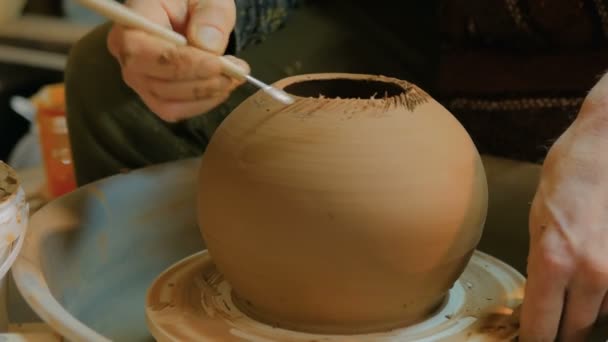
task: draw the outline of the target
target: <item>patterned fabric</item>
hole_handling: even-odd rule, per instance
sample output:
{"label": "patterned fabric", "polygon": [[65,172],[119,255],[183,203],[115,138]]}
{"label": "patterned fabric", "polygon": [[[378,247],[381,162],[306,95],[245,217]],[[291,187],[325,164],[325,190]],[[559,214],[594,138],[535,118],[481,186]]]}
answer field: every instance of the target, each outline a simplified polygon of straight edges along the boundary
{"label": "patterned fabric", "polygon": [[447,108],[452,111],[473,137],[481,152],[511,158],[542,163],[548,149],[573,121],[587,92],[608,67],[608,0],[443,0],[440,13],[441,20],[442,46],[438,96]]}
{"label": "patterned fabric", "polygon": [[237,11],[237,17],[236,26],[233,34],[234,42],[233,42],[236,52],[239,52],[251,44],[256,44],[264,40],[270,34],[280,29],[287,19],[290,12],[302,2],[301,0],[235,0]]}
{"label": "patterned fabric", "polygon": [[442,0],[441,27],[444,37],[451,46],[456,47],[470,46],[530,50],[549,49],[556,50],[585,48],[590,49],[608,46],[608,0]]}

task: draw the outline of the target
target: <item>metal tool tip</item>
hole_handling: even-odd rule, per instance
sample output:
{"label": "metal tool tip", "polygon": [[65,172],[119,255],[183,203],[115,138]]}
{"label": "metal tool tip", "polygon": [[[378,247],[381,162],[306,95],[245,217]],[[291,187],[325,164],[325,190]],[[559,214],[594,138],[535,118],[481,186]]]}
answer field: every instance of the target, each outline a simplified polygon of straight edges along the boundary
{"label": "metal tool tip", "polygon": [[280,102],[286,105],[294,104],[295,100],[290,95],[283,91],[279,89],[272,87],[267,88],[267,93]]}

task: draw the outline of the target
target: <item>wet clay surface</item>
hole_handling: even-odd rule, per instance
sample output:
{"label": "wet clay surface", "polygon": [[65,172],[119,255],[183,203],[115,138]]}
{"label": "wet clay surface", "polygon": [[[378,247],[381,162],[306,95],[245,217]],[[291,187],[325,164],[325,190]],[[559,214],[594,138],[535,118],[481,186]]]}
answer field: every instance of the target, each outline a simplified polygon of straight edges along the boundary
{"label": "wet clay surface", "polygon": [[149,289],[146,299],[146,314],[150,331],[160,341],[174,341],[191,340],[204,341],[303,342],[323,341],[332,342],[362,342],[415,341],[433,337],[435,341],[506,341],[515,340],[518,329],[518,308],[523,297],[523,277],[507,265],[478,251],[472,258],[471,262],[455,285],[444,305],[428,319],[417,325],[377,333],[363,334],[314,334],[290,330],[280,325],[262,323],[242,312],[235,303],[233,290],[217,269],[207,252],[201,252],[183,260],[160,275]]}

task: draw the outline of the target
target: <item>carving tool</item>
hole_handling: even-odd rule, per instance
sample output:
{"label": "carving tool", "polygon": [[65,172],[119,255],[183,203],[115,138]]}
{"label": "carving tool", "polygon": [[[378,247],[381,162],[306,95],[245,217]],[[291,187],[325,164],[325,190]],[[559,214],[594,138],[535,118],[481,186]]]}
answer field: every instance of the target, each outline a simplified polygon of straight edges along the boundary
{"label": "carving tool", "polygon": [[[127,7],[117,2],[109,0],[77,0],[84,6],[117,23],[127,26],[143,30],[178,45],[183,46],[188,45],[187,39],[180,34],[163,26],[153,22],[142,16],[132,11]],[[292,104],[294,100],[291,96],[284,91],[267,84],[255,78],[224,56],[219,57],[222,64],[224,74],[237,79],[246,81],[261,89],[276,100],[286,105]]]}

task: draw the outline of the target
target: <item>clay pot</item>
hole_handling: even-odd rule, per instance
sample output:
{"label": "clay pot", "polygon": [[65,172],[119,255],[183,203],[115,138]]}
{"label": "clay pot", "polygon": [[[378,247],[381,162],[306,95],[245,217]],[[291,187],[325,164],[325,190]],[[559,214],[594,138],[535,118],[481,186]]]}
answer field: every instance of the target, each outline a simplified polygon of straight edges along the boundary
{"label": "clay pot", "polygon": [[345,74],[311,74],[284,79],[274,84],[295,96],[296,102],[286,108],[261,91],[244,101],[218,128],[206,150],[201,164],[198,211],[201,231],[215,264],[231,285],[240,309],[262,322],[293,330],[321,333],[360,333],[386,330],[419,322],[437,310],[451,287],[464,270],[481,236],[487,208],[487,182],[478,151],[467,132],[447,110],[422,90],[410,83],[387,77]]}

